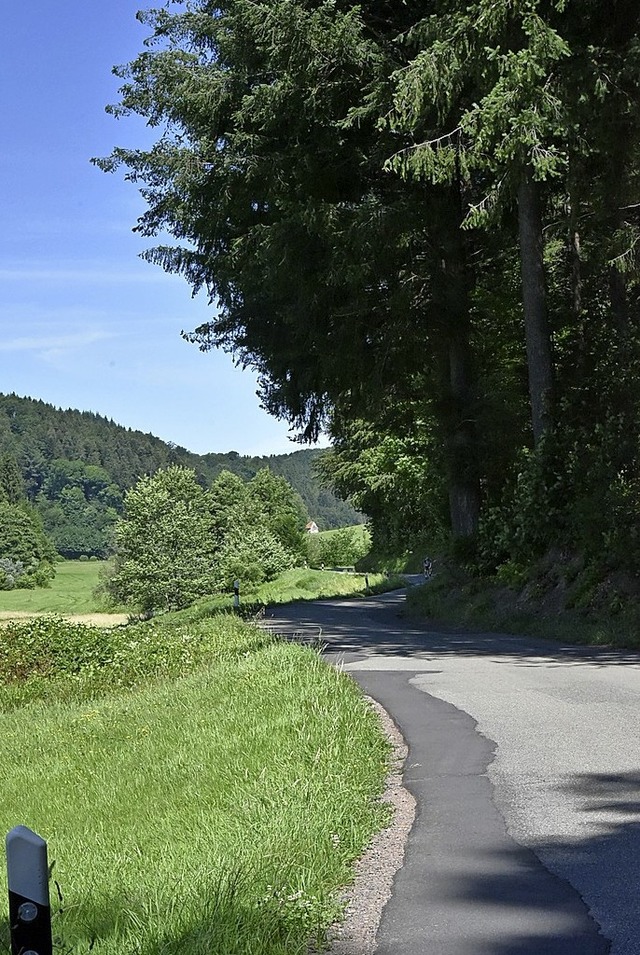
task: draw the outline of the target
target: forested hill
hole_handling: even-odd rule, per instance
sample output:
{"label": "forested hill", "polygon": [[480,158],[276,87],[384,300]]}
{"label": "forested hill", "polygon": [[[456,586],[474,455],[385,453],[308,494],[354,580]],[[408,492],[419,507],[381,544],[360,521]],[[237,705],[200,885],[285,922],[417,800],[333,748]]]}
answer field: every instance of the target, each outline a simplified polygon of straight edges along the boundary
{"label": "forested hill", "polygon": [[364,522],[364,516],[321,485],[314,471],[314,462],[323,453],[319,449],[304,449],[288,454],[252,457],[240,455],[233,451],[225,454],[215,453],[207,454],[199,459],[206,464],[207,473],[214,477],[224,469],[237,474],[245,480],[252,478],[261,468],[269,467],[272,472],[285,478],[288,482],[301,496],[311,517],[321,529],[330,529]]}
{"label": "forested hill", "polygon": [[313,471],[313,462],[322,452],[316,449],[306,449],[287,454],[257,457],[243,456],[235,452],[198,455],[148,434],[122,427],[111,420],[91,412],[59,409],[40,400],[0,394],[0,456],[9,454],[16,460],[29,498],[34,501],[51,480],[53,461],[81,462],[86,465],[103,469],[113,485],[122,491],[132,486],[141,475],[152,473],[163,467],[176,463],[192,468],[206,486],[223,470],[229,470],[248,480],[260,469],[267,466],[275,473],[284,477],[300,494],[312,518],[323,528],[332,528],[354,523],[363,519],[352,508],[321,487]]}

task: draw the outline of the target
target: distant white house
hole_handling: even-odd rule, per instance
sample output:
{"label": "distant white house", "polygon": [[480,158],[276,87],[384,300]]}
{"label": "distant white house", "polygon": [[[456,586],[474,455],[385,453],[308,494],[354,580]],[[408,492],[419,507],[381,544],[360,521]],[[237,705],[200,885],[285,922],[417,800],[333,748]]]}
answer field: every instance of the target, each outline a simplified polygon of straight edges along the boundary
{"label": "distant white house", "polygon": [[305,527],[305,531],[310,534],[314,534],[319,533],[319,528],[315,521],[312,520],[307,523]]}

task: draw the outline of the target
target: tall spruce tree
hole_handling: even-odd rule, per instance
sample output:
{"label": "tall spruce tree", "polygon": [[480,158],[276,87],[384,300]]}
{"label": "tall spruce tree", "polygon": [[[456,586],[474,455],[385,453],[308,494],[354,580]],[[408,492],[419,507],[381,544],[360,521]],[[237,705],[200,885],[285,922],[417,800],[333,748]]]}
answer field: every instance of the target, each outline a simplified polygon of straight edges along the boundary
{"label": "tall spruce tree", "polygon": [[12,454],[6,453],[0,456],[0,500],[12,504],[16,504],[26,499],[26,495],[24,483],[16,458]]}
{"label": "tall spruce tree", "polygon": [[111,170],[123,162],[133,180],[141,182],[149,207],[137,228],[150,237],[165,228],[186,245],[154,248],[146,256],[168,270],[182,273],[195,289],[206,288],[219,314],[187,337],[204,348],[223,347],[260,372],[264,405],[314,437],[333,408],[374,421],[390,400],[405,401],[427,379],[437,391],[449,457],[451,515],[454,533],[469,534],[475,527],[479,502],[472,422],[469,349],[468,280],[459,230],[448,225],[461,217],[457,190],[441,191],[401,182],[383,171],[384,160],[397,149],[397,136],[379,122],[390,106],[388,77],[403,59],[395,38],[413,23],[422,5],[375,3],[362,8],[330,2],[255,3],[238,0],[222,4],[192,3],[179,15],[157,10],[145,16],[158,45],[119,73],[126,81],[117,113],[137,112],[166,127],[156,146],[149,151],[117,149],[101,166]]}
{"label": "tall spruce tree", "polygon": [[[413,141],[397,153],[388,165],[403,175],[444,184],[463,177],[466,187],[466,227],[495,223],[501,210],[513,200],[517,205],[522,284],[522,302],[528,362],[532,431],[538,441],[549,423],[553,375],[544,272],[540,184],[563,174],[567,161],[565,143],[569,120],[558,92],[557,72],[570,47],[541,13],[538,0],[517,0],[513,3],[482,0],[469,4],[443,0],[434,12],[414,27],[408,39],[416,52],[411,62],[396,74],[395,110],[391,117],[395,128],[411,135]],[[561,0],[550,8],[565,7]]]}
{"label": "tall spruce tree", "polygon": [[[620,382],[629,383],[637,358],[634,325],[637,308],[638,64],[638,12],[629,0],[572,4],[562,0],[439,0],[396,4],[377,2],[355,7],[339,0],[226,0],[217,4],[195,1],[142,15],[153,36],[147,50],[120,73],[124,83],[117,113],[138,112],[159,128],[158,144],[148,150],[115,150],[103,168],[125,166],[149,204],[137,228],[151,238],[166,229],[178,242],[148,251],[147,258],[208,292],[219,313],[187,336],[204,349],[220,346],[260,372],[264,405],[313,436],[333,417],[335,435],[348,441],[351,422],[364,419],[374,431],[398,437],[422,407],[442,451],[439,466],[448,479],[451,528],[460,536],[475,531],[481,487],[485,504],[501,498],[522,444],[538,444],[536,507],[544,509],[554,478],[557,499],[546,543],[569,527],[570,495],[593,493],[579,476],[598,439],[596,427],[611,428],[612,414],[623,405],[626,432],[636,413],[611,377],[611,367],[620,362]],[[625,475],[638,452],[626,438],[616,456],[602,449],[600,474]],[[548,470],[570,452],[575,463],[560,480]],[[566,436],[582,415],[579,454]],[[528,388],[530,435],[525,437],[521,410]],[[552,424],[556,451],[543,461]]]}

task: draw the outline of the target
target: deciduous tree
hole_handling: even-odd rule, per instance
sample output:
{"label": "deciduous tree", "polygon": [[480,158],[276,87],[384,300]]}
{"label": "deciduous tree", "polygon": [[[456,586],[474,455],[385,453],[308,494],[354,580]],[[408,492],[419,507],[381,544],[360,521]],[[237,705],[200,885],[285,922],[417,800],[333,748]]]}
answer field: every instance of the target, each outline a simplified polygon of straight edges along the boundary
{"label": "deciduous tree", "polygon": [[159,471],[153,476],[143,478],[126,494],[124,516],[116,530],[117,553],[114,573],[107,583],[108,590],[115,599],[136,606],[143,611],[180,608],[187,605],[200,595],[216,592],[215,555],[219,542],[205,492],[197,481],[194,471],[175,465]]}

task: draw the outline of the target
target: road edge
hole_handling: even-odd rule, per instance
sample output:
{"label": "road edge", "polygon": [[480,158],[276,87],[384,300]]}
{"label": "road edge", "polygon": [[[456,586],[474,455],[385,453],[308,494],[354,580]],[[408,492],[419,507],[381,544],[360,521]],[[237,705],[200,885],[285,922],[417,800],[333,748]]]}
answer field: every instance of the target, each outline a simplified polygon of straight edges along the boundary
{"label": "road edge", "polygon": [[389,826],[375,835],[355,867],[354,882],[343,891],[341,898],[346,904],[343,919],[329,929],[326,953],[333,955],[372,955],[377,947],[376,938],[384,907],[390,898],[396,873],[403,865],[407,841],[416,816],[416,800],[403,785],[403,771],[408,752],[408,747],[400,731],[388,712],[372,697],[366,696],[367,701],[376,712],[384,732],[392,746],[390,767],[381,801],[392,806],[393,812]]}

